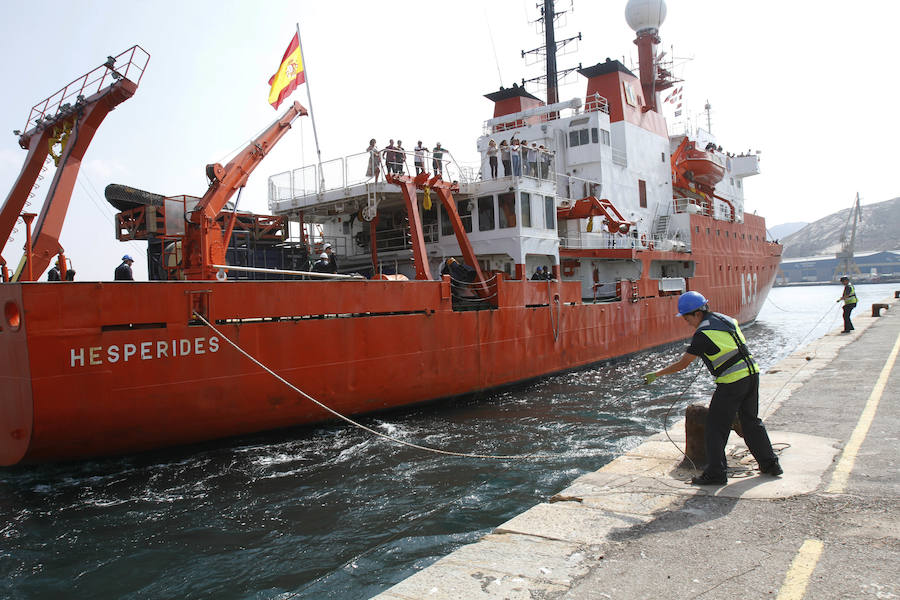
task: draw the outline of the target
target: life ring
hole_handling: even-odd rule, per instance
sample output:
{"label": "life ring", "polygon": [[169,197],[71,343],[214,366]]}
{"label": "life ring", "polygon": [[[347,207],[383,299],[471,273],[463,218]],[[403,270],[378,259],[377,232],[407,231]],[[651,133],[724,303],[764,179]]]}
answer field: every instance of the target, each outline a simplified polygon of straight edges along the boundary
{"label": "life ring", "polygon": [[643,247],[646,248],[648,245],[648,243],[646,234],[642,234],[640,240]]}
{"label": "life ring", "polygon": [[654,250],[654,245],[653,241],[650,241],[648,247],[649,250]]}

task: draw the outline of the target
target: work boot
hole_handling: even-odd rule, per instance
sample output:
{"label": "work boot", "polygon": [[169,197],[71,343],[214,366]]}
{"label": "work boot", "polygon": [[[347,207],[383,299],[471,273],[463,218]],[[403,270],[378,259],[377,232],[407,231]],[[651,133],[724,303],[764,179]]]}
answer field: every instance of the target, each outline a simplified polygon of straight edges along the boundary
{"label": "work boot", "polygon": [[765,466],[760,466],[760,473],[767,474],[773,476],[779,476],[783,474],[783,470],[780,465],[779,461],[776,459],[775,461]]}
{"label": "work boot", "polygon": [[727,485],[727,476],[723,474],[721,475],[711,475],[705,472],[698,476],[692,478],[690,482],[694,485]]}

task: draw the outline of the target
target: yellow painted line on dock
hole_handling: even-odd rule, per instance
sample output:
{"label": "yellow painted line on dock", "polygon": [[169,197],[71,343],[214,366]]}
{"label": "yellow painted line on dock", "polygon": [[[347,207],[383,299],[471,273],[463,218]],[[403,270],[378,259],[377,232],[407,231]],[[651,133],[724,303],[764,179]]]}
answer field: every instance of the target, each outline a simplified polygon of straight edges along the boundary
{"label": "yellow painted line on dock", "polygon": [[831,482],[825,491],[829,493],[843,493],[860,448],[871,426],[884,390],[900,349],[900,334],[897,339],[869,397],[858,423],[845,447],[833,474]]}
{"label": "yellow painted line on dock", "polygon": [[784,582],[776,600],[802,600],[810,578],[824,547],[823,541],[809,539],[804,541],[786,574]]}

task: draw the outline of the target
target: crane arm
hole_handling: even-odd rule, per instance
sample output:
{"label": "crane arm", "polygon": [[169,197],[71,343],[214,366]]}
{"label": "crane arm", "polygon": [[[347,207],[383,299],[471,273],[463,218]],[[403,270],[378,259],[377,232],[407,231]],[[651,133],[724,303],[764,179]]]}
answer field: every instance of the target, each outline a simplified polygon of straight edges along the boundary
{"label": "crane arm", "polygon": [[237,190],[245,186],[250,175],[274,146],[286,133],[295,119],[308,114],[307,110],[296,101],[285,114],[273,123],[259,136],[249,144],[224,167],[219,163],[207,165],[206,173],[211,183],[207,191],[196,206],[192,216],[192,221],[199,224],[204,219],[211,221],[215,219],[231,197]]}

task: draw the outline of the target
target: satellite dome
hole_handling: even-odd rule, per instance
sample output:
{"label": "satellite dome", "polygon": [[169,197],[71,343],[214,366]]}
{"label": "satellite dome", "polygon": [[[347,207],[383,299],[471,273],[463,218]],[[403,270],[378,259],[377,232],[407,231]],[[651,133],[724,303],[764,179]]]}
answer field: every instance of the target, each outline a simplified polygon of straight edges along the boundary
{"label": "satellite dome", "polygon": [[666,16],[666,5],[664,0],[629,0],[626,6],[625,13],[627,24],[637,33],[647,30],[658,30],[664,21]]}

